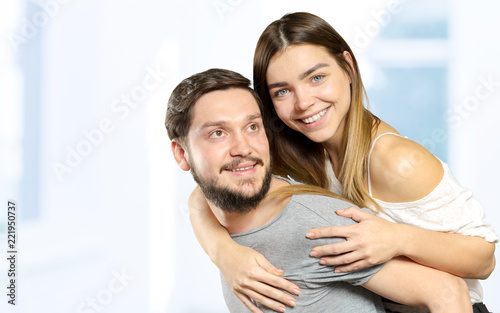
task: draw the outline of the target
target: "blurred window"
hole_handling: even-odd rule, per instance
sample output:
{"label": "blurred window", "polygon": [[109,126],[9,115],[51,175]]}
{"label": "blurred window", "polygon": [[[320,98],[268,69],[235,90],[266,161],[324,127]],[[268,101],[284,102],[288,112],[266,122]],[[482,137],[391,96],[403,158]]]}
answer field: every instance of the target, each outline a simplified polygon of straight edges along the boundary
{"label": "blurred window", "polygon": [[366,49],[365,53],[370,61],[368,65],[369,78],[366,85],[372,112],[394,127],[402,134],[422,144],[433,153],[445,162],[447,158],[447,131],[448,127],[446,117],[448,102],[448,61],[449,57],[448,42],[448,27],[447,2],[419,1],[408,0],[399,2],[398,10],[387,13],[378,19],[379,23],[385,23],[380,29],[380,33]]}
{"label": "blurred window", "polygon": [[36,26],[32,20],[35,13],[42,10],[34,1],[9,1],[0,3],[0,32],[6,40],[0,41],[0,174],[0,193],[2,201],[12,200],[16,201],[20,212],[20,219],[33,219],[39,216],[39,153],[40,149],[41,91],[40,75],[42,28]]}

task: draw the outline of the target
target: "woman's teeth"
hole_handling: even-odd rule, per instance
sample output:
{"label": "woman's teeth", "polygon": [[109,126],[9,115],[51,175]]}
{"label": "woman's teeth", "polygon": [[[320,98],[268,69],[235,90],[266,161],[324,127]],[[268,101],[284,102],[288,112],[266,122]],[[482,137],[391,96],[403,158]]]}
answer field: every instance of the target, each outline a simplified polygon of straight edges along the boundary
{"label": "woman's teeth", "polygon": [[304,123],[309,124],[317,121],[322,118],[321,117],[325,115],[327,111],[327,109],[325,109],[321,111],[313,116],[302,120]]}

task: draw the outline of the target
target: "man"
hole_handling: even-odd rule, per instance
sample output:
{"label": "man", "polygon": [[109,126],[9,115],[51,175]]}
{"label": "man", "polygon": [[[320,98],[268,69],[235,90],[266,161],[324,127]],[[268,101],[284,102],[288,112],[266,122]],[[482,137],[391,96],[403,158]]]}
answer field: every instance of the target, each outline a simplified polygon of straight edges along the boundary
{"label": "man", "polygon": [[[309,253],[318,243],[306,239],[305,235],[310,228],[334,225],[347,225],[355,222],[336,215],[335,210],[349,208],[352,204],[337,198],[322,195],[302,194],[288,195],[297,192],[317,192],[319,188],[303,186],[272,175],[272,164],[260,100],[249,86],[249,81],[237,73],[220,69],[212,69],[192,76],[181,82],[174,90],[169,100],[166,122],[174,156],[181,169],[191,172],[206,198],[211,209],[218,220],[238,243],[251,247],[264,255],[271,263],[285,271],[285,277],[299,286],[302,290],[295,307],[290,309],[299,312],[385,312],[379,297],[368,290],[400,303],[426,308],[432,312],[472,312],[467,288],[463,280],[443,272],[422,266],[403,258],[394,259],[384,264],[348,273],[335,273],[333,268],[320,265]],[[231,312],[248,311],[223,281],[224,298]],[[345,240],[341,238],[328,238],[322,244]]]}

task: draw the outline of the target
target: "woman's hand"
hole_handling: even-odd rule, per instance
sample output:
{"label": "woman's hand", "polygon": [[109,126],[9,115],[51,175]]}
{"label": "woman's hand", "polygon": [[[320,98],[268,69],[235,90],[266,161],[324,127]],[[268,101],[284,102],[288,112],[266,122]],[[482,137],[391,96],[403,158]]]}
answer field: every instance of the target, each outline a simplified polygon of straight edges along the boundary
{"label": "woman's hand", "polygon": [[300,293],[298,286],[281,277],[283,271],[276,268],[264,258],[264,256],[250,248],[235,243],[220,252],[216,263],[233,292],[244,304],[252,313],[263,313],[251,300],[251,299],[277,312],[285,312],[285,305],[291,307],[295,306],[296,301],[294,298],[282,291],[283,290],[295,295]]}
{"label": "woman's hand", "polygon": [[401,225],[392,223],[374,215],[362,211],[355,207],[351,207],[347,209],[336,211],[339,216],[350,218],[359,223],[347,226],[335,226],[313,229],[307,234],[308,238],[313,239],[329,237],[345,237],[347,241],[339,243],[320,246],[313,248],[311,252],[311,256],[316,257],[321,257],[320,264],[336,266],[335,272],[347,272],[383,263],[401,254],[398,245],[398,230]]}

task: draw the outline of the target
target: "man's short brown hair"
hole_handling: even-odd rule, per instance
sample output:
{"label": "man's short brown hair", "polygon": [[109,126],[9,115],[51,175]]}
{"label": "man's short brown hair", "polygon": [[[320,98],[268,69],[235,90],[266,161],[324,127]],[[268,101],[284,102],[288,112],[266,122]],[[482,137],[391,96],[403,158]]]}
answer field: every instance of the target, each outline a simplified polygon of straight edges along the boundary
{"label": "man's short brown hair", "polygon": [[192,109],[199,98],[208,93],[213,91],[230,89],[231,88],[239,88],[247,90],[252,94],[256,101],[262,114],[263,110],[262,103],[258,95],[250,86],[250,81],[240,74],[233,71],[222,69],[210,69],[203,72],[195,74],[183,80],[173,91],[169,99],[168,104],[165,123],[168,133],[168,135],[171,140],[175,139],[182,140],[186,137],[191,124],[192,116]]}

